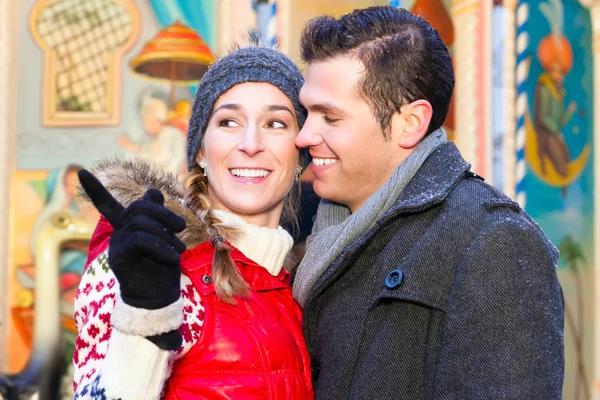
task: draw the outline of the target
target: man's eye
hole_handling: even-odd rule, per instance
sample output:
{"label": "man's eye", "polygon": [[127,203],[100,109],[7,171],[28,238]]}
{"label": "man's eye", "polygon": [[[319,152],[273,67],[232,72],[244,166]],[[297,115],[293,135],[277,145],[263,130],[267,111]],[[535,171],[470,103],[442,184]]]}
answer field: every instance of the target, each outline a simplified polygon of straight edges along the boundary
{"label": "man's eye", "polygon": [[331,118],[325,115],[326,116],[323,116],[324,121],[328,124],[330,124],[332,125],[338,122],[340,120],[338,119]]}
{"label": "man's eye", "polygon": [[235,127],[240,126],[234,120],[228,119],[224,119],[226,120],[221,120],[219,123],[219,127]]}

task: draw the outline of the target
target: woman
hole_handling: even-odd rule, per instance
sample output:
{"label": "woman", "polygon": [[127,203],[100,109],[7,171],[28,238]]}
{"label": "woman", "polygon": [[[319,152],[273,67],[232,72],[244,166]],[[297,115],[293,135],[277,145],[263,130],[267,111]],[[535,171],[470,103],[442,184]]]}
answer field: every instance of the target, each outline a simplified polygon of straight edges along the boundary
{"label": "woman", "polygon": [[81,284],[75,314],[79,332],[74,359],[76,398],[169,399],[312,399],[309,359],[301,328],[301,311],[292,298],[287,272],[280,268],[294,241],[279,225],[280,219],[293,216],[298,193],[299,177],[309,158],[295,147],[294,140],[307,115],[297,99],[304,78],[294,64],[278,50],[250,46],[236,51],[217,61],[201,79],[193,108],[187,146],[189,173],[184,194],[178,187],[175,177],[155,170],[150,165],[133,162],[106,162],[94,171],[101,183],[85,170],[79,173],[82,186],[103,216],[90,243],[90,262]]}

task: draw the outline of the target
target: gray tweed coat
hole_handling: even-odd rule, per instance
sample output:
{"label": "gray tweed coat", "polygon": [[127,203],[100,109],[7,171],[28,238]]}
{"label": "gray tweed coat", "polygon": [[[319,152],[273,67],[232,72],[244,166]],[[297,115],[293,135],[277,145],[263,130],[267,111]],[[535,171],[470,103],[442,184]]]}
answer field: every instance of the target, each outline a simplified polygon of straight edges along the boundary
{"label": "gray tweed coat", "polygon": [[541,399],[561,399],[564,363],[563,338],[563,300],[555,269],[558,253],[542,231],[517,204],[473,175],[453,144],[445,143],[431,155],[391,209],[367,232],[345,250],[323,275],[312,290],[304,309],[304,330],[312,360],[316,400],[357,399]]}

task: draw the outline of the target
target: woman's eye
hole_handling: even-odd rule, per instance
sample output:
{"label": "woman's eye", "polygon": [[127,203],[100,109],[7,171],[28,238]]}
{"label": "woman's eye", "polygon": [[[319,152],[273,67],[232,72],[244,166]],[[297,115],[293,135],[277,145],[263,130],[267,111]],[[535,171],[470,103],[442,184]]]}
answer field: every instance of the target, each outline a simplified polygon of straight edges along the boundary
{"label": "woman's eye", "polygon": [[228,119],[224,119],[226,120],[221,120],[219,123],[219,127],[236,127],[240,125],[238,124],[234,120]]}
{"label": "woman's eye", "polygon": [[281,129],[286,128],[286,125],[283,123],[284,122],[272,120],[274,121],[270,121],[267,125],[268,128],[275,129]]}

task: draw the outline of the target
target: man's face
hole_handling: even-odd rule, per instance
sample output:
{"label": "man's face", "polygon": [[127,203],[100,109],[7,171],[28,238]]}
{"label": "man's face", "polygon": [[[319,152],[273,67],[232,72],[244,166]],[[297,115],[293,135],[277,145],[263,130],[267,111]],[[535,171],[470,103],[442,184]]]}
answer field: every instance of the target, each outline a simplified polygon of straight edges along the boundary
{"label": "man's face", "polygon": [[561,66],[558,62],[554,62],[551,66],[548,72],[552,80],[555,84],[555,85],[560,86],[563,84],[564,80],[564,74]]}
{"label": "man's face", "polygon": [[321,197],[348,206],[353,213],[378,189],[389,179],[400,162],[397,138],[393,129],[391,139],[386,141],[383,133],[367,102],[359,96],[358,83],[362,76],[364,67],[361,62],[351,57],[343,56],[320,62],[310,63],[307,70],[305,83],[300,93],[301,102],[308,110],[308,117],[296,140],[296,146],[309,148],[313,160],[310,166],[315,177],[314,190]]}

